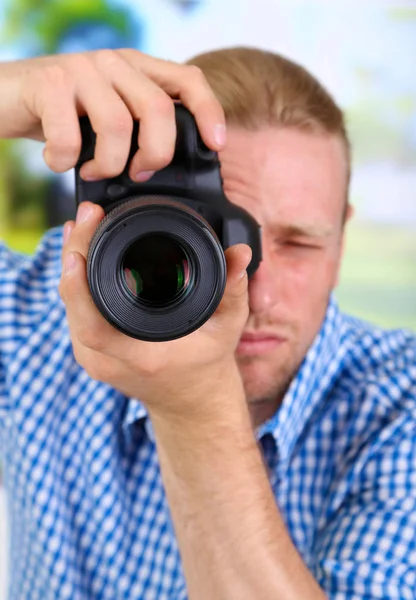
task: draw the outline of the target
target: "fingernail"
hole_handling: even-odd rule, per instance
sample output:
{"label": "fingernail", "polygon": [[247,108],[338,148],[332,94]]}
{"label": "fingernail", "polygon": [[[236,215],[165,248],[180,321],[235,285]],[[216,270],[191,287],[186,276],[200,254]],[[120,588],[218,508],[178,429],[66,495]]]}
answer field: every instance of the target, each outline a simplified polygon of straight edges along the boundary
{"label": "fingernail", "polygon": [[92,174],[86,173],[87,174],[82,174],[80,173],[81,178],[85,181],[97,181],[99,178],[96,176]]}
{"label": "fingernail", "polygon": [[154,175],[155,171],[142,171],[138,173],[137,173],[135,177],[135,180],[139,182],[144,182],[151,178]]}
{"label": "fingernail", "polygon": [[64,274],[68,274],[74,271],[76,266],[76,257],[73,252],[71,252],[66,256],[64,266]]}
{"label": "fingernail", "polygon": [[244,270],[240,272],[238,277],[239,279],[243,278],[247,271],[246,270],[245,268]]}
{"label": "fingernail", "polygon": [[93,212],[93,207],[89,205],[85,206],[81,203],[78,208],[76,219],[76,223],[82,223],[88,220],[92,214]]}
{"label": "fingernail", "polygon": [[226,142],[226,126],[223,124],[217,124],[214,129],[214,136],[215,140],[218,145],[224,146]]}

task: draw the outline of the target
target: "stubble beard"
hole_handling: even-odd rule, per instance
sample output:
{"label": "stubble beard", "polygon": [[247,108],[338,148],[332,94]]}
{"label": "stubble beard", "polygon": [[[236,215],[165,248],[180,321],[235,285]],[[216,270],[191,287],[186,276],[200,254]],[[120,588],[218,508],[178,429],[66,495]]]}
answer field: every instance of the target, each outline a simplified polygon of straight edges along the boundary
{"label": "stubble beard", "polygon": [[277,363],[267,360],[267,357],[258,356],[238,356],[237,361],[244,386],[247,402],[252,415],[253,423],[257,426],[266,419],[271,417],[278,410],[291,383],[298,371],[303,358],[288,357],[283,361]]}

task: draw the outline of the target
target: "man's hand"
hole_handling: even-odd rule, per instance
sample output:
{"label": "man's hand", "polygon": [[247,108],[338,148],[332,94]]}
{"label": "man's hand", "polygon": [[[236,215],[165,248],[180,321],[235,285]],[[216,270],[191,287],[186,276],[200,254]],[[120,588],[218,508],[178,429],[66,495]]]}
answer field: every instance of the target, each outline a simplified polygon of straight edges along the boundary
{"label": "man's hand", "polygon": [[[189,417],[204,418],[209,407],[193,401],[196,396],[207,396],[235,372],[234,353],[249,313],[246,268],[251,259],[251,250],[248,245],[240,244],[228,249],[225,254],[227,262],[227,284],[222,301],[213,316],[199,329],[184,337],[166,342],[144,342],[124,335],[107,322],[95,306],[89,290],[86,272],[86,261],[89,245],[96,228],[105,215],[102,208],[90,202],[82,202],[78,210],[77,223],[67,222],[65,230],[72,229],[69,240],[64,245],[62,258],[65,265],[71,252],[76,259],[74,270],[62,275],[59,290],[60,295],[65,304],[75,358],[91,377],[109,384],[128,396],[137,397],[146,404],[150,411],[165,417]],[[87,209],[92,212],[85,222],[81,218]]]}
{"label": "man's hand", "polygon": [[[44,152],[45,162],[53,171],[62,172],[74,167],[81,152],[80,116],[87,115],[97,136],[94,158],[83,165],[80,175],[89,180],[113,177],[123,172],[128,159],[134,120],[140,120],[139,149],[129,165],[129,175],[133,180],[144,181],[171,162],[174,154],[176,135],[174,99],[179,99],[194,115],[203,139],[210,148],[218,152],[225,144],[225,117],[222,107],[199,68],[154,58],[133,49],[120,49],[45,56],[31,59],[0,63],[0,137],[26,137],[46,142]],[[76,253],[76,270],[62,277],[60,292],[67,309],[68,319],[76,358],[92,377],[107,382],[125,393],[149,402],[162,398],[165,407],[168,398],[191,396],[194,386],[211,385],[234,359],[234,351],[248,315],[246,268],[251,254],[249,247],[231,249],[226,253],[228,273],[227,287],[223,300],[214,317],[199,330],[183,339],[165,343],[144,343],[125,336],[113,328],[99,313],[89,292],[86,275],[86,260],[89,244],[97,226],[104,216],[103,208],[87,202],[92,210],[91,219],[77,224],[63,253],[64,261],[70,251]],[[238,280],[241,271],[244,278]]]}
{"label": "man's hand", "polygon": [[176,124],[173,98],[178,99],[193,113],[204,141],[212,149],[218,151],[225,144],[225,119],[223,109],[199,68],[154,58],[133,49],[106,50],[46,56],[31,59],[0,63],[0,138],[13,138],[22,137],[45,141],[44,157],[47,164],[53,171],[64,172],[75,166],[81,151],[81,135],[78,117],[87,114],[97,135],[97,141],[94,159],[86,163],[81,170],[81,178],[98,179],[116,176],[124,170],[128,157],[134,120],[140,120],[139,150],[131,162],[129,173],[132,179],[143,181],[149,178],[153,172],[168,165],[174,154],[176,134]]}

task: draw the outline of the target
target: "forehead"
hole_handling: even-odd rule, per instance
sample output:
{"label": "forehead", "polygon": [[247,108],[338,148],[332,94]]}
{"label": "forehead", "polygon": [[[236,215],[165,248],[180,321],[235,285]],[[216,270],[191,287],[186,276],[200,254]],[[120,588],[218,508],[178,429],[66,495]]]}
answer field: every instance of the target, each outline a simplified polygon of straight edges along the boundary
{"label": "forehead", "polygon": [[254,131],[228,126],[227,131],[227,146],[220,154],[225,192],[229,199],[249,211],[262,225],[284,223],[290,225],[301,223],[320,226],[335,226],[341,219],[345,201],[347,168],[345,153],[340,139],[334,135],[314,134],[290,128],[269,127]]}

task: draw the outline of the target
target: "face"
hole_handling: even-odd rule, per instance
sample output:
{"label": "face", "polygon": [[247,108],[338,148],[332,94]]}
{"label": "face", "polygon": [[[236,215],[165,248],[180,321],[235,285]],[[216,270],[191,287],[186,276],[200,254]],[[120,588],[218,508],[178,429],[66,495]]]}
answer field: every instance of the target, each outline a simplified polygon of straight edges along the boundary
{"label": "face", "polygon": [[274,414],[323,321],[331,291],[336,286],[342,252],[343,238],[342,218],[346,185],[346,164],[341,141],[332,136],[316,135],[287,128],[267,128],[254,132],[228,126],[227,131],[227,146],[220,154],[225,193],[229,200],[250,212],[262,227],[262,249],[263,259],[257,271],[249,281],[249,297],[250,313],[236,355],[243,380],[253,422],[257,426]]}

